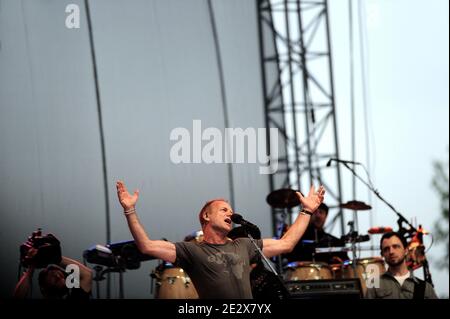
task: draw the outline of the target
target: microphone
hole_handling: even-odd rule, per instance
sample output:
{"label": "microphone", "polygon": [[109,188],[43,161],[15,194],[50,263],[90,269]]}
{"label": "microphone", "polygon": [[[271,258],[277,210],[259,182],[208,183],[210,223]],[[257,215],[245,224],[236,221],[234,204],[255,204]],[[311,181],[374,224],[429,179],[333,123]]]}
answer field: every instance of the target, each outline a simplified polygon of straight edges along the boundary
{"label": "microphone", "polygon": [[337,159],[339,158],[330,158],[326,165],[328,167],[330,166],[332,161],[335,161],[339,163],[351,164],[358,165],[363,165],[359,162],[352,161]]}
{"label": "microphone", "polygon": [[332,159],[330,158],[326,165],[328,167],[331,165]]}
{"label": "microphone", "polygon": [[259,228],[257,226],[250,222],[244,219],[240,214],[235,213],[231,215],[231,219],[235,224],[239,224],[243,226],[254,230],[258,230],[259,232]]}

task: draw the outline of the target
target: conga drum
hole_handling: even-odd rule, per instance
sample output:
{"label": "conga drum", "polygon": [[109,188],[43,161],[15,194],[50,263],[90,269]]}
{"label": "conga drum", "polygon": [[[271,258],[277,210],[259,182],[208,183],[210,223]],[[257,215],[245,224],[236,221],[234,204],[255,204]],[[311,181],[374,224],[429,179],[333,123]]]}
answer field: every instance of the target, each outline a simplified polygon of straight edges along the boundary
{"label": "conga drum", "polygon": [[154,277],[156,280],[156,290],[155,299],[199,299],[198,295],[194,285],[189,277],[182,268],[176,267],[169,263],[165,263],[157,268],[153,273]]}
{"label": "conga drum", "polygon": [[317,280],[332,279],[333,277],[331,269],[327,263],[319,262],[290,262],[285,269],[285,280],[289,281],[308,280]]}
{"label": "conga drum", "polygon": [[353,261],[346,261],[341,264],[336,264],[330,265],[333,275],[333,279],[347,279],[358,278],[360,281],[363,294],[365,295],[367,291],[367,286],[374,282],[386,271],[384,262],[383,258],[379,257],[369,257],[367,258],[357,259],[357,265],[355,270],[353,266]]}

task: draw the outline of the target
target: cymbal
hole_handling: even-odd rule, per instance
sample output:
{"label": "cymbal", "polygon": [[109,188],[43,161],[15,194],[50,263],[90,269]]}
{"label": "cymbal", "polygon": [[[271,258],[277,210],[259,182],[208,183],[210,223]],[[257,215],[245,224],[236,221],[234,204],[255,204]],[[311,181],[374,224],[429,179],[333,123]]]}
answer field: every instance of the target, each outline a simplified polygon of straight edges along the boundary
{"label": "cymbal", "polygon": [[300,205],[300,201],[297,195],[295,190],[289,189],[280,189],[272,192],[266,197],[266,200],[269,205],[274,208],[291,208]]}
{"label": "cymbal", "polygon": [[341,209],[342,208],[353,210],[369,210],[373,208],[369,205],[361,201],[351,200],[353,201],[347,201],[349,202],[340,205]]}

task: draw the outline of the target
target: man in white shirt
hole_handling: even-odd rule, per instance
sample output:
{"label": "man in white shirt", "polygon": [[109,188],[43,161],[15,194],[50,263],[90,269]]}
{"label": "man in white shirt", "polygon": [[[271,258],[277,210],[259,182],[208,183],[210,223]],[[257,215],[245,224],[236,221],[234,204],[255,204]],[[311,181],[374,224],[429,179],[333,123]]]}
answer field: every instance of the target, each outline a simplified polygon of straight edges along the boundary
{"label": "man in white shirt", "polygon": [[380,244],[381,253],[389,267],[387,271],[380,276],[379,287],[369,288],[365,298],[374,299],[436,299],[438,298],[431,284],[420,279],[414,276],[412,272],[408,268],[406,262],[406,258],[408,254],[407,243],[404,237],[395,232],[384,233],[381,239]]}

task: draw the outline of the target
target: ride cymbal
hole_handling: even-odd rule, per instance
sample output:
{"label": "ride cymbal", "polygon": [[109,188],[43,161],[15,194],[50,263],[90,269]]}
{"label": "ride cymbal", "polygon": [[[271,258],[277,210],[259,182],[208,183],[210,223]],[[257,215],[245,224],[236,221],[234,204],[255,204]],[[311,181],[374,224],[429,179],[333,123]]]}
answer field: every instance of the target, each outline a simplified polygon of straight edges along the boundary
{"label": "ride cymbal", "polygon": [[360,211],[365,210],[369,210],[373,208],[369,205],[361,201],[351,200],[353,201],[347,201],[349,202],[340,205],[341,209],[342,208],[353,210],[358,210]]}
{"label": "ride cymbal", "polygon": [[300,205],[300,201],[297,195],[295,190],[289,189],[280,189],[272,192],[266,197],[266,200],[269,205],[274,208],[291,208]]}

